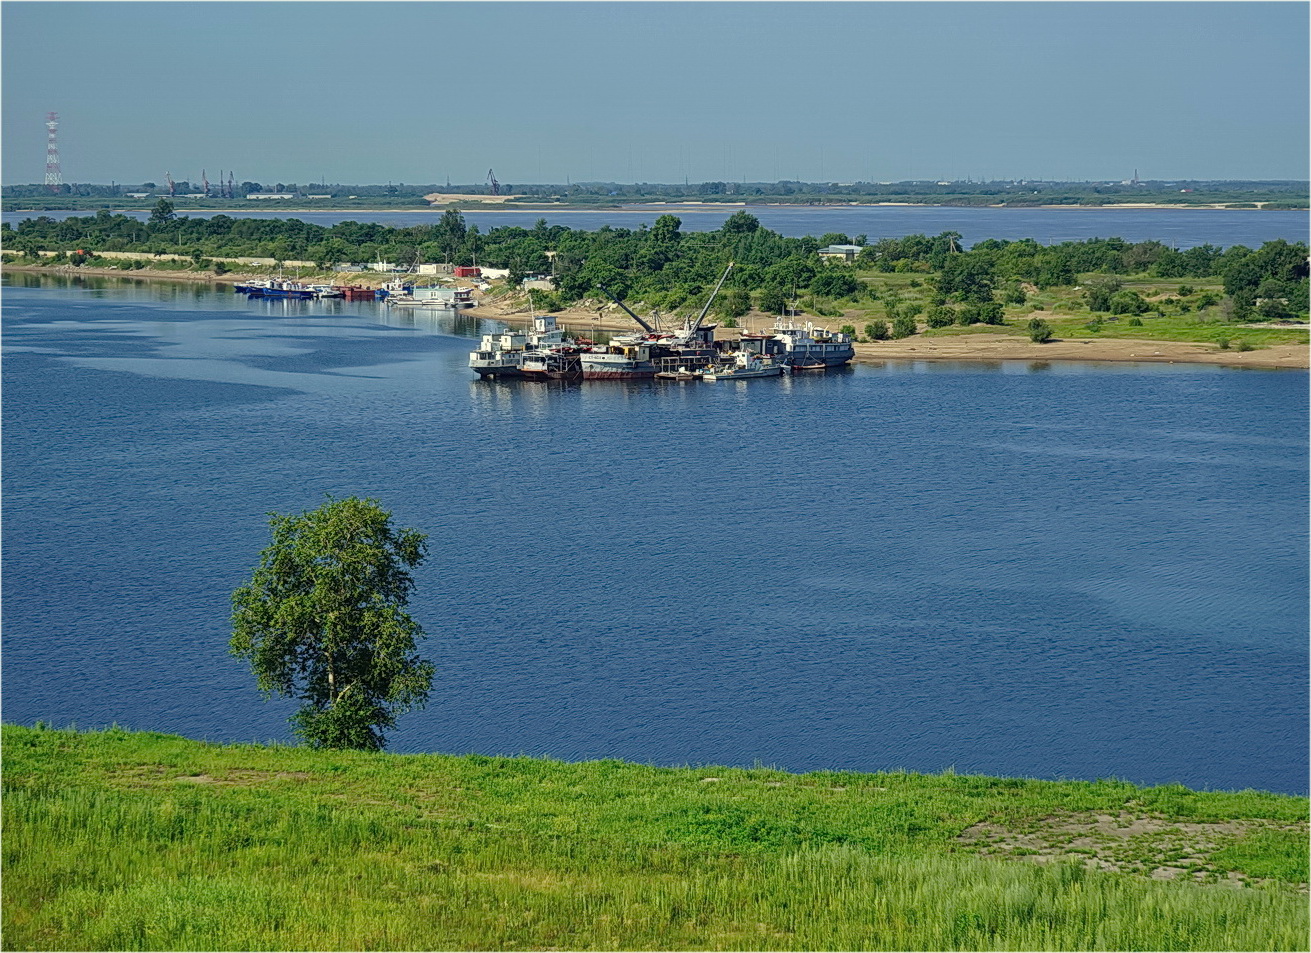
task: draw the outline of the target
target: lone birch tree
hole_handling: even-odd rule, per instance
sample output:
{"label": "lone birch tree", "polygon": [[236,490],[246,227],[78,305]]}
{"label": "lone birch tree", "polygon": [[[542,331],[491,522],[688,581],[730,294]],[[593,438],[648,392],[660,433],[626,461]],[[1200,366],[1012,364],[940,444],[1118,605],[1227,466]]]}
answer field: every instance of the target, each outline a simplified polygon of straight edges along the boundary
{"label": "lone birch tree", "polygon": [[386,743],[382,730],[394,727],[397,716],[426,703],[434,671],[433,665],[417,656],[417,644],[424,632],[405,610],[414,585],[409,570],[421,563],[426,554],[426,535],[411,529],[393,529],[389,514],[374,499],[329,499],[321,508],[298,515],[269,514],[273,542],[263,551],[250,583],[233,592],[231,653],[248,660],[266,698],[275,693],[304,701],[291,720],[294,731],[312,747],[381,750]]}

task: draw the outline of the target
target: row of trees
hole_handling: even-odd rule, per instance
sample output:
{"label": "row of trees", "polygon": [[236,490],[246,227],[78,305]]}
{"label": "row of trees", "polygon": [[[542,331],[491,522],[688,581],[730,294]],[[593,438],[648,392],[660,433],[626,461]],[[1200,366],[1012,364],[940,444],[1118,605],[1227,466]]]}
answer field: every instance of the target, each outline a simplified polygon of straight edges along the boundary
{"label": "row of trees", "polygon": [[[806,294],[832,299],[857,298],[867,290],[850,267],[821,260],[816,252],[827,244],[863,244],[865,237],[835,233],[791,239],[763,227],[752,214],[739,210],[713,232],[683,233],[677,215],[661,215],[651,227],[577,230],[539,220],[533,228],[499,227],[483,233],[456,211],[447,211],[432,225],[396,227],[350,221],[324,227],[299,220],[177,216],[170,202],[161,199],[147,222],[105,211],[86,217],[27,219],[15,229],[2,225],[5,246],[16,250],[119,251],[184,254],[196,258],[267,257],[320,263],[388,261],[404,265],[432,262],[507,268],[512,284],[531,273],[555,276],[557,305],[600,296],[603,285],[622,297],[668,312],[699,306],[728,260],[736,262],[719,304],[721,314],[743,314],[755,299],[765,312],[779,312],[787,300]],[[1307,313],[1308,287],[1307,244],[1269,241],[1260,248],[1202,246],[1178,251],[1155,241],[1131,243],[1114,237],[1043,246],[1034,240],[984,240],[966,250],[959,232],[945,232],[937,236],[912,235],[866,243],[857,256],[857,268],[934,275],[934,304],[1024,303],[1023,283],[1042,289],[1077,284],[1086,273],[1180,278],[1222,277],[1237,319]],[[1113,310],[1090,301],[1093,310]]]}

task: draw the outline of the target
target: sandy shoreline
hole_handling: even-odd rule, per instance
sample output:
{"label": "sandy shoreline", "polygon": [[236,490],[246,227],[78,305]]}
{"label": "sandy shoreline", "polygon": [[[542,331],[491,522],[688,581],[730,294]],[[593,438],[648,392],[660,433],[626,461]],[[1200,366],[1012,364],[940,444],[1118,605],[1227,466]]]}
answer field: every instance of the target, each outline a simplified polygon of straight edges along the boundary
{"label": "sandy shoreline", "polygon": [[[856,344],[856,362],[873,363],[891,360],[930,361],[1042,361],[1193,363],[1235,367],[1308,369],[1311,365],[1311,346],[1304,344],[1275,345],[1243,352],[1202,343],[1107,338],[1051,341],[1045,344],[1033,344],[1024,334],[982,333],[928,336],[922,333],[904,339]],[[176,281],[231,285],[253,276],[233,271],[221,276],[209,275],[127,272],[115,268],[67,267],[55,269],[4,263],[3,270],[74,277],[79,275],[141,281]],[[633,320],[612,304],[599,310],[569,309],[554,314],[559,325],[571,333],[585,337],[599,331],[633,331]],[[525,326],[531,318],[525,304],[503,306],[496,302],[486,301],[462,312],[468,316],[501,321],[513,326]],[[774,317],[753,313],[740,320],[741,329],[719,329],[718,338],[734,340],[739,330],[762,331],[771,325]],[[387,279],[382,275],[350,279],[377,287]],[[834,318],[828,323],[835,327],[845,322]]]}

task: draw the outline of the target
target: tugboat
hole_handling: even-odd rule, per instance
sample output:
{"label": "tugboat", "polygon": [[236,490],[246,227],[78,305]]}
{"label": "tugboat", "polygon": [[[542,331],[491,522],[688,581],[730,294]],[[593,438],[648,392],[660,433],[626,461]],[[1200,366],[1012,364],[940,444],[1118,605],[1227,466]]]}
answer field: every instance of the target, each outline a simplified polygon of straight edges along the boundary
{"label": "tugboat", "polygon": [[469,367],[482,378],[522,378],[522,361],[527,342],[527,335],[524,331],[505,330],[497,332],[490,332],[483,335],[478,350],[469,353]]}
{"label": "tugboat", "polygon": [[503,331],[484,334],[478,350],[470,353],[468,366],[482,377],[576,380],[583,375],[579,358],[583,350],[582,343],[565,337],[565,331],[558,327],[554,315],[533,315],[532,331]]}
{"label": "tugboat", "polygon": [[851,336],[819,327],[809,322],[803,325],[781,315],[769,331],[762,333],[741,335],[741,348],[766,356],[770,356],[793,371],[820,370],[848,364],[854,359],[855,353]]}
{"label": "tugboat", "polygon": [[554,315],[534,315],[532,332],[528,338],[528,347],[523,353],[520,366],[522,376],[528,379],[577,380],[582,376],[581,359],[583,347],[579,342],[565,337],[565,330],[558,328]]}

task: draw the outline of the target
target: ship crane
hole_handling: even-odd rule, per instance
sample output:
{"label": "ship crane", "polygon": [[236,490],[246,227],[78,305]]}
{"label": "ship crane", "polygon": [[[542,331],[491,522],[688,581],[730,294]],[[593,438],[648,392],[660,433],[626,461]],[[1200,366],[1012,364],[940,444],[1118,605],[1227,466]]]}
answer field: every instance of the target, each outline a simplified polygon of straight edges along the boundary
{"label": "ship crane", "polygon": [[655,328],[629,308],[604,285],[597,285],[612,301],[626,312],[631,317],[648,333],[657,333]]}
{"label": "ship crane", "polygon": [[490,186],[490,194],[494,196],[500,196],[500,185],[493,173],[493,169],[489,169],[487,179]]}
{"label": "ship crane", "polygon": [[[729,262],[717,285],[693,324],[687,325],[682,337],[688,340],[694,337],[699,330],[711,306],[733,266],[734,262]],[[658,333],[656,328],[640,317],[611,292],[605,285],[597,285],[600,289],[641,326],[648,333],[654,334]]]}
{"label": "ship crane", "polygon": [[703,321],[707,314],[710,307],[732,268],[734,263],[730,261],[719,281],[695,322],[691,325],[687,336],[690,338],[695,335],[700,328]]}

